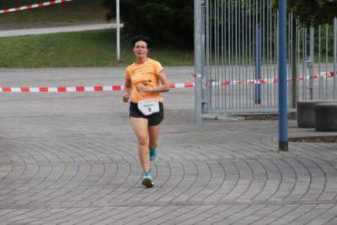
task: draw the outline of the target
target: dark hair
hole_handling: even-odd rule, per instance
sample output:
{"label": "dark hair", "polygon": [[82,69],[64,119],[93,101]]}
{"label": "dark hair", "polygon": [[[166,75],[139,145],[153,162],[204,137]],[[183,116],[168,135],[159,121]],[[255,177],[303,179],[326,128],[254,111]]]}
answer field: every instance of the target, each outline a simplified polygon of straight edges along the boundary
{"label": "dark hair", "polygon": [[148,49],[150,46],[150,39],[146,36],[142,35],[139,35],[135,36],[132,40],[132,46],[133,48],[135,44],[139,41],[144,41],[147,45]]}

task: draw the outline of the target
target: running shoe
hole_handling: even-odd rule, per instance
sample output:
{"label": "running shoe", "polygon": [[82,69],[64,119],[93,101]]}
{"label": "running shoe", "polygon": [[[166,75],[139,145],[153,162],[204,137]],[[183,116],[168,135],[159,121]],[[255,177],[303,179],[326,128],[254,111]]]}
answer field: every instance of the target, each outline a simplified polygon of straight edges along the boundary
{"label": "running shoe", "polygon": [[152,181],[152,177],[150,172],[145,172],[143,178],[142,185],[143,185],[147,188],[152,188],[154,185]]}

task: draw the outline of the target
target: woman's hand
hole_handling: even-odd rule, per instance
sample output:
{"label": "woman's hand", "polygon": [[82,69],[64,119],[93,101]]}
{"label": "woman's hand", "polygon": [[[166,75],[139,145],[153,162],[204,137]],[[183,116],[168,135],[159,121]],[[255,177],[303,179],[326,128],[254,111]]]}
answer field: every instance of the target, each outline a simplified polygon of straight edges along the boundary
{"label": "woman's hand", "polygon": [[153,92],[153,88],[150,87],[143,84],[139,84],[138,86],[137,84],[137,88],[139,92],[147,92],[145,93]]}
{"label": "woman's hand", "polygon": [[130,97],[131,96],[127,93],[126,92],[123,96],[123,102],[126,103],[129,101]]}

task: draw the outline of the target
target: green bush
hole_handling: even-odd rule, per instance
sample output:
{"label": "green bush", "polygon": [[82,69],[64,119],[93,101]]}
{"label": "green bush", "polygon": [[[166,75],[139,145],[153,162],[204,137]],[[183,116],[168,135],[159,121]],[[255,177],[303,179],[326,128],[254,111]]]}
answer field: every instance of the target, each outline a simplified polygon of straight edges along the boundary
{"label": "green bush", "polygon": [[[328,23],[332,23],[333,19],[337,16],[337,0],[288,0],[288,7],[289,11],[293,12],[295,16],[297,16],[301,21],[303,23],[307,25],[320,25]],[[275,6],[276,8],[279,0],[273,0]]]}
{"label": "green bush", "polygon": [[[154,41],[158,43],[178,46],[179,47],[186,47],[190,48],[193,47],[193,0],[168,0],[164,1],[160,0],[121,0],[120,4],[121,12],[121,18],[125,26],[123,29],[126,34],[130,36],[141,34],[147,35]],[[106,18],[111,19],[115,17],[115,0],[105,0],[104,5],[110,10]]]}

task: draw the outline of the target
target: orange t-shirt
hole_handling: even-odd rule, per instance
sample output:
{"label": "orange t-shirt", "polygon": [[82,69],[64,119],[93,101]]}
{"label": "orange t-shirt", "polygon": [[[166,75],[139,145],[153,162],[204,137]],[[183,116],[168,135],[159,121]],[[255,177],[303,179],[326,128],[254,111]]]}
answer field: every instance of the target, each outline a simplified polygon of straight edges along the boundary
{"label": "orange t-shirt", "polygon": [[137,103],[138,102],[145,99],[157,100],[162,102],[163,100],[162,96],[158,93],[149,93],[139,92],[136,87],[141,83],[146,86],[153,87],[157,87],[160,83],[159,74],[163,69],[162,65],[157,61],[149,58],[142,64],[138,64],[134,63],[128,66],[125,71],[125,77],[131,81],[131,102]]}

